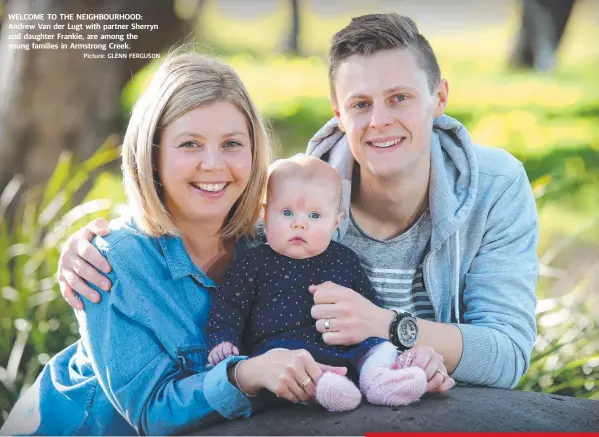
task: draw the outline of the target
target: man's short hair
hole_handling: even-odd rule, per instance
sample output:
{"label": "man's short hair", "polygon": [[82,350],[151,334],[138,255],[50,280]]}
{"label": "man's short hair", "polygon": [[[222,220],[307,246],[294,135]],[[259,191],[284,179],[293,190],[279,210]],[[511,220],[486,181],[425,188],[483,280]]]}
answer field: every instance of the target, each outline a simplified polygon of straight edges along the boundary
{"label": "man's short hair", "polygon": [[347,26],[334,35],[329,52],[330,65],[329,70],[329,79],[331,98],[335,101],[335,75],[341,63],[347,58],[353,55],[372,55],[382,50],[408,48],[415,54],[419,65],[426,73],[431,94],[440,81],[440,69],[434,51],[424,36],[420,34],[414,21],[408,17],[399,15],[395,12],[385,14],[369,14],[353,18]]}

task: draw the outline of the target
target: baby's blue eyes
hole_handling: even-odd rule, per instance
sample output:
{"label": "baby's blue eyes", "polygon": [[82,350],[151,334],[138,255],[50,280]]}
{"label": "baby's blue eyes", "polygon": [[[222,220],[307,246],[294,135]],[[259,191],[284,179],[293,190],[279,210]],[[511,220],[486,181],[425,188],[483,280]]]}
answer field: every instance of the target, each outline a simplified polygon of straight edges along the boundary
{"label": "baby's blue eyes", "polygon": [[[285,216],[286,217],[290,217],[294,215],[292,211],[288,209],[285,209],[281,211],[281,214]],[[321,214],[316,212],[311,212],[309,215],[308,213],[308,217],[312,219],[317,219],[321,217]]]}

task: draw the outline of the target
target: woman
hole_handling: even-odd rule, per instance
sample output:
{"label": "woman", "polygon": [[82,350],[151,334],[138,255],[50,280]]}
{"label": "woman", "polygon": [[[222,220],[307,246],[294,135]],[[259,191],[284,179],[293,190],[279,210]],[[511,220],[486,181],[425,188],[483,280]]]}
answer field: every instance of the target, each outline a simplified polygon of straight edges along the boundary
{"label": "woman", "polygon": [[246,357],[230,357],[205,374],[206,356],[203,327],[209,312],[212,291],[222,279],[232,259],[246,248],[259,213],[269,163],[269,146],[266,130],[240,79],[230,67],[219,61],[191,53],[168,57],[134,107],[123,145],[123,174],[132,216],[112,222],[109,235],[95,239],[93,244],[109,261],[113,270],[105,276],[111,281],[110,293],[96,289],[104,295],[100,302],[77,312],[81,339],[58,354],[46,365],[31,389],[19,400],[2,429],[2,434],[113,434],[177,434],[222,417],[230,418],[250,415],[251,406],[247,397],[265,388],[293,402],[308,402],[314,397],[313,386],[299,387],[309,377],[316,382],[324,369],[344,374],[346,369],[318,365],[309,354],[301,351],[279,351],[243,362]]}

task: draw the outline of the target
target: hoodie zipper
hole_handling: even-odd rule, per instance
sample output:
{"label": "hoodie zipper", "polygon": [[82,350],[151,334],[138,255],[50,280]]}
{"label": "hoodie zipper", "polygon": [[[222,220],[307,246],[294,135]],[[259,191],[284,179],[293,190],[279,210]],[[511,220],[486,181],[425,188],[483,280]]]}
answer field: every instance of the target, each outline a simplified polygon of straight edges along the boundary
{"label": "hoodie zipper", "polygon": [[[428,273],[430,269],[429,268],[430,259],[433,253],[440,249],[435,250],[431,250],[425,257],[423,265],[423,279],[427,294],[432,305],[435,316],[435,321],[440,321],[435,300],[431,297],[431,292],[429,288],[430,280]],[[457,310],[454,311],[454,299],[457,299],[455,293],[459,294],[459,282],[456,290],[453,290],[453,280],[454,276],[459,275],[459,272],[453,271],[457,269],[452,264],[450,271],[450,295],[450,313],[449,317],[450,323],[460,323]],[[454,255],[459,258],[459,252]],[[457,262],[454,258],[453,263]],[[459,239],[459,236],[454,237]],[[453,319],[455,316],[455,322]]]}
{"label": "hoodie zipper", "polygon": [[429,286],[430,282],[429,275],[429,270],[430,270],[428,265],[433,252],[432,249],[425,257],[423,268],[423,278],[426,292],[428,296],[432,306],[435,317],[435,321],[439,321],[438,310],[436,302],[432,297]]}

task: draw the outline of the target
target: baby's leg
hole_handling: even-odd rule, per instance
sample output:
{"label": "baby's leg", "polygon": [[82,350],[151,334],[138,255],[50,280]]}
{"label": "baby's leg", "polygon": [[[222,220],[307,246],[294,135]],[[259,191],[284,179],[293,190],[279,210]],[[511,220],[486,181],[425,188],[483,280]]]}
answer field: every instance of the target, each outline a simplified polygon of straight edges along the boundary
{"label": "baby's leg", "polygon": [[358,407],[361,401],[362,396],[357,386],[349,379],[343,376],[330,372],[324,372],[316,386],[316,398],[317,402],[329,411],[334,412],[350,411]]}
{"label": "baby's leg", "polygon": [[374,347],[358,364],[358,369],[360,373],[360,387],[367,400],[372,404],[392,406],[405,405],[419,400],[426,390],[426,375],[423,370],[417,367],[411,367],[400,369],[393,369],[392,364],[396,362],[398,353],[395,347],[388,341]]}
{"label": "baby's leg", "polygon": [[356,364],[356,368],[361,373],[368,368],[376,366],[382,366],[391,367],[391,365],[397,361],[398,353],[397,348],[390,342],[386,341],[371,348],[366,355],[361,358]]}

